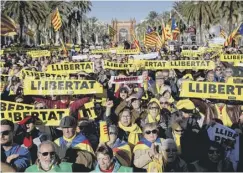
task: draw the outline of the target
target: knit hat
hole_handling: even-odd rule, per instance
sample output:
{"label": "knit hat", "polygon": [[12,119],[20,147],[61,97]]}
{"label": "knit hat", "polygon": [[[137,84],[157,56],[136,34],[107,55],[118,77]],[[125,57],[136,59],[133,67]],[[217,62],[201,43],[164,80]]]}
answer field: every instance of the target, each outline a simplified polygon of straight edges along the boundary
{"label": "knit hat", "polygon": [[159,105],[160,109],[162,109],[162,108],[158,99],[154,98],[153,98],[149,101],[148,105],[154,102]]}
{"label": "knit hat", "polygon": [[77,121],[74,117],[70,116],[67,116],[63,118],[62,119],[60,123],[60,127],[65,128],[76,127],[77,125]]}
{"label": "knit hat", "polygon": [[183,109],[190,110],[194,110],[195,108],[195,106],[193,102],[188,99],[184,99],[186,100],[179,100],[176,105],[177,109],[182,110]]}

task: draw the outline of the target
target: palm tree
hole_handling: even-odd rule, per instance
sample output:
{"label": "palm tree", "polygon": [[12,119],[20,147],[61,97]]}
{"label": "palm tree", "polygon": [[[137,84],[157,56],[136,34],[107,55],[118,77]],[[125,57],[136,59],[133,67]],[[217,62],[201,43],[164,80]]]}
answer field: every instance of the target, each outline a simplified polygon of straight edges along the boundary
{"label": "palm tree", "polygon": [[47,10],[48,8],[46,2],[42,1],[6,1],[4,5],[3,13],[6,14],[11,17],[16,21],[18,22],[20,30],[20,34],[19,38],[21,45],[23,42],[23,36],[24,26],[27,26],[27,24],[31,24],[32,22],[36,24],[37,24],[43,21],[45,18],[47,14]]}
{"label": "palm tree", "polygon": [[190,21],[194,22],[193,21],[197,23],[199,27],[200,37],[200,43],[202,43],[202,25],[204,24],[205,26],[213,22],[213,20],[215,17],[215,15],[211,7],[209,2],[207,1],[196,1],[194,2],[186,2],[182,7],[184,11],[183,13],[187,18],[189,24],[189,20]]}
{"label": "palm tree", "polygon": [[243,3],[240,1],[213,1],[212,4],[213,9],[215,9],[218,18],[221,19],[227,19],[228,24],[229,28],[228,30],[230,34],[232,31],[233,23],[239,23],[240,16],[242,15],[243,9]]}

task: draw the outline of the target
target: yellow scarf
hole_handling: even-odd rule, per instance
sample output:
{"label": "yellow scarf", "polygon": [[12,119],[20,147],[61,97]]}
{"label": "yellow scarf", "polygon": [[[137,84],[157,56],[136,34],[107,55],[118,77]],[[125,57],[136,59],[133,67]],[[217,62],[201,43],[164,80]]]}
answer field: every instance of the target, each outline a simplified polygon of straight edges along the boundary
{"label": "yellow scarf", "polygon": [[173,132],[174,139],[177,147],[178,153],[181,154],[181,143],[180,138],[181,136]]}
{"label": "yellow scarf", "polygon": [[148,173],[153,172],[162,173],[163,171],[162,166],[163,168],[163,161],[164,160],[160,159],[159,160],[154,158],[153,161],[150,162],[148,166],[147,172],[150,172]]}
{"label": "yellow scarf", "polygon": [[160,115],[158,114],[155,119],[155,121],[153,118],[149,113],[147,117],[148,119],[148,123],[159,122],[160,120]]}
{"label": "yellow scarf", "polygon": [[123,126],[121,123],[122,122],[118,122],[119,127],[124,130],[124,131],[129,132],[128,141],[129,144],[136,145],[139,141],[139,139],[138,134],[143,132],[141,130],[140,127],[136,124],[132,124],[132,126],[128,127]]}
{"label": "yellow scarf", "polygon": [[215,106],[217,113],[218,117],[222,120],[224,125],[228,127],[231,127],[232,126],[232,122],[227,113],[226,109],[226,105],[224,105],[222,111],[220,111],[219,107],[216,103]]}

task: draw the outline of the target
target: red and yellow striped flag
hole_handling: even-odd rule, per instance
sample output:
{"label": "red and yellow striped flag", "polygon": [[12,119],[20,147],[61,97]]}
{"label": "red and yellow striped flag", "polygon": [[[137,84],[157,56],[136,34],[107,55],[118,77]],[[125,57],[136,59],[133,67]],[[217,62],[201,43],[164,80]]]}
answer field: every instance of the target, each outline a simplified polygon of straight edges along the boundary
{"label": "red and yellow striped flag", "polygon": [[59,13],[58,8],[57,8],[52,15],[52,17],[51,21],[53,25],[55,32],[57,32],[60,28],[62,25],[62,23],[61,18]]}
{"label": "red and yellow striped flag", "polygon": [[145,34],[144,41],[145,48],[146,47],[156,47],[158,39],[157,37],[157,33],[154,31],[151,32],[147,34]]}
{"label": "red and yellow striped flag", "polygon": [[227,36],[226,38],[226,33],[220,26],[220,37],[225,38],[226,40]]}

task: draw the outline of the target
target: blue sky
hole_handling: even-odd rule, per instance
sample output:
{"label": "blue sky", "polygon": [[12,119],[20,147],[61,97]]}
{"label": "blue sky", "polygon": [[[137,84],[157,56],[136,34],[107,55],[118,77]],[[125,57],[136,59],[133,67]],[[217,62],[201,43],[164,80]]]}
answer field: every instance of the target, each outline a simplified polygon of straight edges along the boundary
{"label": "blue sky", "polygon": [[118,20],[128,20],[131,18],[135,18],[138,24],[141,20],[144,20],[147,16],[150,11],[155,11],[159,13],[161,13],[164,11],[169,11],[172,9],[173,1],[92,1],[92,11],[87,14],[88,17],[95,17],[104,22],[109,23],[110,23],[112,19],[116,18]]}

